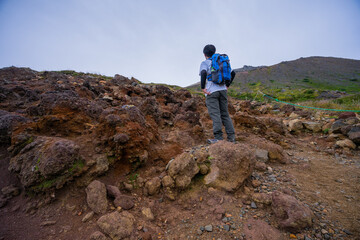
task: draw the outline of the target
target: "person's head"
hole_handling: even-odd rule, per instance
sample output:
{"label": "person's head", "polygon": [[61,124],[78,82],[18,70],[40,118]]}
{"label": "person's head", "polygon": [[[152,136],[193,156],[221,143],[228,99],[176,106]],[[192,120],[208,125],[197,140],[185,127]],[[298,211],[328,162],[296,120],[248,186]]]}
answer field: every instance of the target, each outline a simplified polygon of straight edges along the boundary
{"label": "person's head", "polygon": [[209,58],[213,56],[212,55],[216,52],[216,49],[214,45],[210,44],[209,44],[205,46],[203,50],[204,55]]}

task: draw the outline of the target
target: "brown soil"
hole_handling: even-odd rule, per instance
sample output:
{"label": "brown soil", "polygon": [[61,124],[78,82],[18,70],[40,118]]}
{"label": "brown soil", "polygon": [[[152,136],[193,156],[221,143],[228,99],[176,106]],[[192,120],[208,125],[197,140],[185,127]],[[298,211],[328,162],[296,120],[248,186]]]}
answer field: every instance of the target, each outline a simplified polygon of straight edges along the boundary
{"label": "brown soil", "polygon": [[[270,164],[275,173],[281,173],[276,182],[265,185],[269,191],[277,189],[282,190],[287,189],[300,200],[308,205],[315,213],[317,217],[314,224],[314,228],[296,234],[299,240],[304,236],[309,236],[313,233],[319,233],[321,228],[332,232],[341,239],[359,239],[360,219],[359,212],[359,170],[360,156],[348,153],[340,155],[323,151],[327,144],[320,138],[303,136],[294,141],[291,150],[287,150],[291,163],[286,165]],[[131,193],[135,198],[136,207],[130,210],[137,220],[134,236],[142,236],[146,230],[156,239],[235,239],[242,235],[247,219],[252,218],[267,220],[271,225],[276,226],[270,207],[260,205],[257,209],[252,209],[244,199],[244,188],[233,194],[229,194],[221,192],[209,193],[207,188],[202,185],[200,177],[192,183],[191,187],[180,195],[175,202],[158,197],[143,197],[140,189],[136,189]],[[0,239],[88,239],[91,234],[98,229],[95,220],[101,216],[96,216],[86,224],[81,221],[83,217],[89,210],[86,203],[84,189],[73,184],[56,192],[56,200],[35,210],[27,207],[35,198],[28,196],[24,193],[12,199],[5,207],[0,209]],[[11,183],[18,184],[17,179],[7,171],[7,163],[9,159],[6,149],[2,147],[1,156],[1,188]],[[118,166],[100,180],[107,184],[117,184],[126,179],[127,166]],[[222,220],[223,215],[214,213],[217,208],[225,209],[226,216],[233,218],[231,222],[234,228],[229,231],[215,227],[226,225]],[[140,210],[143,206],[150,207],[155,215],[155,221],[147,221],[141,214]],[[137,172],[142,176],[156,175],[157,170],[164,166],[154,167],[149,166]],[[196,232],[200,227],[213,224],[213,232],[205,232],[200,235]],[[56,221],[55,225],[41,226],[43,221]],[[253,189],[248,182],[247,191],[257,191],[261,188]],[[286,239],[290,239],[290,233],[282,231]],[[352,234],[348,236],[345,232]]]}

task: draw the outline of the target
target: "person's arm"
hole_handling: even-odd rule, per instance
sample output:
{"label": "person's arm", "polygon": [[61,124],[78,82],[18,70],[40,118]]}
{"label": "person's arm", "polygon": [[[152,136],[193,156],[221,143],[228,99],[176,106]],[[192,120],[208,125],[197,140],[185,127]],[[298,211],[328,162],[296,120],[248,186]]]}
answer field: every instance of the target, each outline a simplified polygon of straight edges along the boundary
{"label": "person's arm", "polygon": [[209,93],[205,88],[206,84],[206,80],[207,74],[206,70],[202,70],[200,74],[201,78],[201,87],[202,91],[206,94],[210,94]]}
{"label": "person's arm", "polygon": [[232,82],[235,77],[236,73],[233,71],[231,71],[231,80],[225,84],[227,85],[225,86],[229,87],[230,86]]}

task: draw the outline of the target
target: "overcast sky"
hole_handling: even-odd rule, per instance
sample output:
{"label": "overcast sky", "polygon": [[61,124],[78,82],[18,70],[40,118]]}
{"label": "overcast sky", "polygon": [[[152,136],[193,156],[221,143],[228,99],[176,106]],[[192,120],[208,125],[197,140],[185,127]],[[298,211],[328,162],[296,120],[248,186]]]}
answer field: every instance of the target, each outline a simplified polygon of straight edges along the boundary
{"label": "overcast sky", "polygon": [[200,63],[204,58],[202,51],[205,45],[211,43],[216,46],[218,53],[228,53],[233,68],[238,68],[244,65],[271,65],[284,61],[311,56],[329,56],[360,59],[360,0],[175,0],[19,0],[0,0],[0,68],[10,66],[29,67],[35,70],[72,70],[102,74],[112,76],[117,73],[129,77],[134,77],[145,83],[155,82],[186,86],[197,82]]}

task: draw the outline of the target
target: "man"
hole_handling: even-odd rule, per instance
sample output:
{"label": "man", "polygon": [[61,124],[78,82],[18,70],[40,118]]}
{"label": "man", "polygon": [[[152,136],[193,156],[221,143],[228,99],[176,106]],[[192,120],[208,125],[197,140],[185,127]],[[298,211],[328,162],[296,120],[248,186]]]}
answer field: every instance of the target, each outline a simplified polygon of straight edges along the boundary
{"label": "man", "polygon": [[235,76],[235,72],[233,70],[231,73],[231,81],[222,84],[218,84],[207,80],[207,75],[211,73],[210,70],[212,61],[211,60],[212,55],[216,53],[216,49],[214,45],[206,45],[203,50],[204,55],[206,60],[201,63],[200,68],[201,84],[201,88],[204,93],[206,97],[206,105],[208,109],[208,112],[213,122],[213,129],[214,139],[209,139],[207,142],[211,144],[223,139],[222,125],[224,125],[227,136],[227,140],[231,142],[235,142],[235,132],[232,121],[229,115],[228,110],[227,88],[229,87]]}

